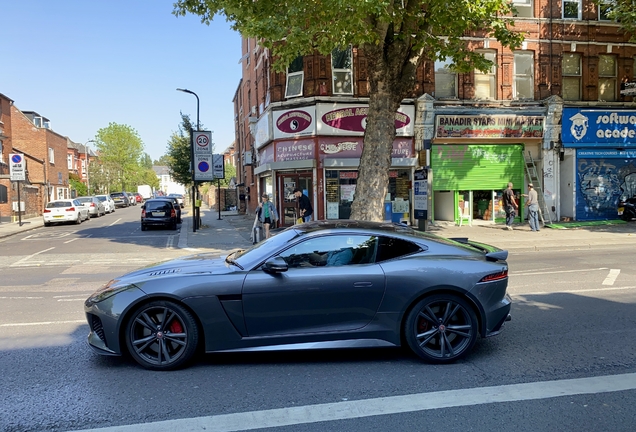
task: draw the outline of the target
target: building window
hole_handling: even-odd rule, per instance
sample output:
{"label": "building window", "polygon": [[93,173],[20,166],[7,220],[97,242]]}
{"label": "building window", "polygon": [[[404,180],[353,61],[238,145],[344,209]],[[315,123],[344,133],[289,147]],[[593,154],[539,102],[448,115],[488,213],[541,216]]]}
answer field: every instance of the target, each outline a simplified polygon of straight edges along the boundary
{"label": "building window", "polygon": [[482,53],[486,59],[492,61],[493,65],[490,70],[485,73],[478,70],[474,70],[475,99],[496,99],[496,53],[491,51],[482,52]]}
{"label": "building window", "polygon": [[333,93],[341,95],[353,95],[353,82],[352,59],[352,50],[350,46],[344,50],[337,48],[333,50],[331,55],[333,84]]}
{"label": "building window", "polygon": [[612,21],[612,20],[609,16],[610,11],[611,13],[612,7],[612,2],[609,0],[602,0],[598,3],[599,7],[599,21]]}
{"label": "building window", "polygon": [[286,86],[286,92],[285,97],[288,98],[302,96],[303,92],[303,83],[304,79],[303,64],[303,57],[299,56],[292,62],[288,68]]}
{"label": "building window", "polygon": [[69,170],[73,170],[73,156],[72,154],[68,154],[67,157],[67,167]]}
{"label": "building window", "polygon": [[563,100],[576,101],[581,100],[581,55],[576,53],[565,53],[562,60],[563,90]]}
{"label": "building window", "polygon": [[4,163],[3,154],[4,149],[3,142],[0,138],[0,163]]}
{"label": "building window", "polygon": [[616,78],[617,74],[616,61],[615,57],[610,55],[599,55],[599,101],[616,101]]}
{"label": "building window", "polygon": [[50,164],[54,164],[55,162],[55,156],[54,149],[52,148],[48,148],[49,158],[49,162]]}
{"label": "building window", "polygon": [[582,15],[582,0],[563,0],[563,19],[576,19],[580,20]]}
{"label": "building window", "polygon": [[458,78],[457,73],[450,68],[450,60],[442,61],[435,61],[435,96],[438,98],[457,98],[457,84]]}
{"label": "building window", "polygon": [[534,16],[533,9],[533,0],[513,0],[513,5],[516,10],[514,14],[515,17],[526,17],[530,18]]}
{"label": "building window", "polygon": [[534,76],[533,72],[534,68],[534,57],[533,52],[514,52],[514,72],[513,95],[513,99],[534,99]]}

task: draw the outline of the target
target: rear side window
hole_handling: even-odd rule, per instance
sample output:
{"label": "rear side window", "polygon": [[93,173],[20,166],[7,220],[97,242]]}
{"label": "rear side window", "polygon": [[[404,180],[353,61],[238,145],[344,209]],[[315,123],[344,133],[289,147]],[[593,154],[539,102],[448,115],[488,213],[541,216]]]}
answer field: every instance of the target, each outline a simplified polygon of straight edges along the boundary
{"label": "rear side window", "polygon": [[379,240],[378,249],[376,257],[376,262],[380,262],[408,255],[422,251],[422,250],[417,244],[401,239],[389,237],[380,237]]}
{"label": "rear side window", "polygon": [[170,203],[166,202],[147,202],[145,208],[147,210],[164,210],[168,211],[172,209],[172,205]]}
{"label": "rear side window", "polygon": [[61,208],[72,207],[73,205],[73,203],[71,202],[62,201],[58,202],[52,202],[48,203],[46,207],[49,208]]}
{"label": "rear side window", "polygon": [[78,198],[78,202],[79,201],[83,203],[90,202],[93,200],[90,198]]}

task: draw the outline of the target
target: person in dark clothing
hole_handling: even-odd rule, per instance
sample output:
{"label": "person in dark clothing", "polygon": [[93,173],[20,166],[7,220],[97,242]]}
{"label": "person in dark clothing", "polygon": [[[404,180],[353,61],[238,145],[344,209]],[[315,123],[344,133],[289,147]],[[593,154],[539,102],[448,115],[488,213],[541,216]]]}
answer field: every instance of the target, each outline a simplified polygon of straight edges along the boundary
{"label": "person in dark clothing", "polygon": [[298,201],[300,216],[303,220],[303,222],[307,222],[311,220],[311,217],[313,213],[313,209],[311,203],[309,199],[300,189],[296,188],[293,192],[296,197],[297,197]]}
{"label": "person in dark clothing", "polygon": [[512,224],[514,220],[518,206],[513,189],[513,183],[509,182],[507,189],[503,193],[503,204],[506,215],[506,230],[512,230]]}

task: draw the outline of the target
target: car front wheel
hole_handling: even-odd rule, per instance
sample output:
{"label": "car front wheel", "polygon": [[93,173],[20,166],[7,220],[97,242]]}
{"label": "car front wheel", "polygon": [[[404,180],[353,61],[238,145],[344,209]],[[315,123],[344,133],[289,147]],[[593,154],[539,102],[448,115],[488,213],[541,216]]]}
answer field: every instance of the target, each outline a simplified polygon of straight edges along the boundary
{"label": "car front wheel", "polygon": [[156,370],[170,370],[178,368],[186,364],[196,352],[199,334],[197,323],[189,311],[178,304],[170,301],[154,301],[144,305],[134,312],[127,324],[125,336],[127,348],[134,360],[147,369]]}
{"label": "car front wheel", "polygon": [[467,301],[455,295],[449,294],[438,294],[421,299],[410,311],[405,322],[405,338],[412,351],[424,360],[433,363],[449,363],[457,360],[468,354],[476,342],[478,331],[477,325],[478,321],[474,311]]}

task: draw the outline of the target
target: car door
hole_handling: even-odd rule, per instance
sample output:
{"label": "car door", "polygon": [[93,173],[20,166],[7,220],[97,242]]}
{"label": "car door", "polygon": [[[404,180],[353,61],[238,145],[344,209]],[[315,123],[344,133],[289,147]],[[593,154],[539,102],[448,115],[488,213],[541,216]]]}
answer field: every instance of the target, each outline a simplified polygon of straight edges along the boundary
{"label": "car door", "polygon": [[260,267],[248,273],[244,283],[242,296],[246,325],[250,336],[264,336],[354,330],[366,326],[375,316],[385,291],[385,276],[380,266],[374,263],[376,237],[365,235],[329,235],[306,239],[275,255],[284,259],[289,267],[287,271],[274,274],[267,273]]}

